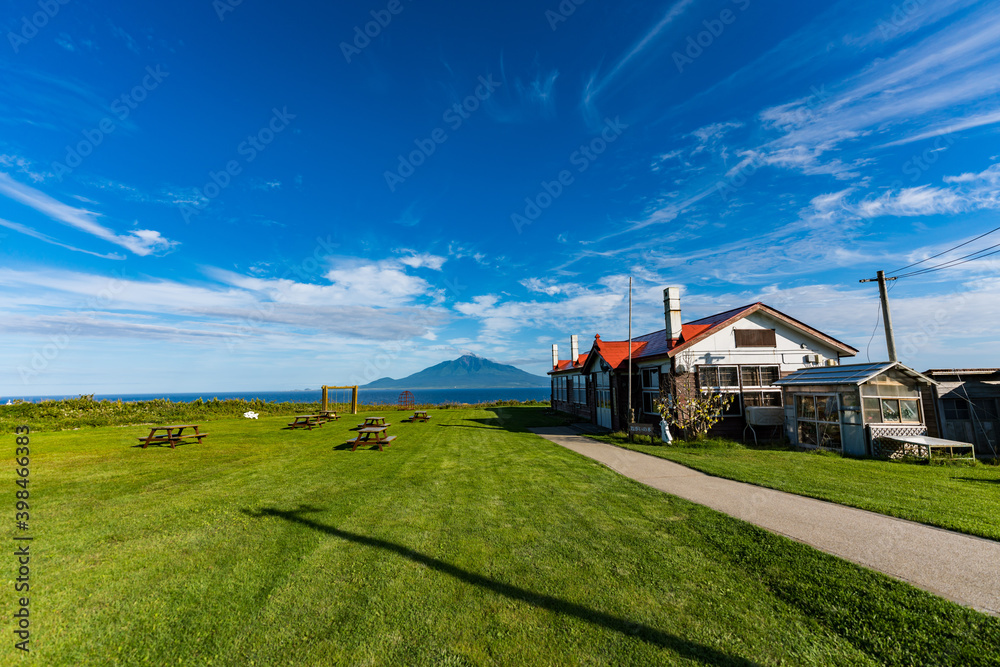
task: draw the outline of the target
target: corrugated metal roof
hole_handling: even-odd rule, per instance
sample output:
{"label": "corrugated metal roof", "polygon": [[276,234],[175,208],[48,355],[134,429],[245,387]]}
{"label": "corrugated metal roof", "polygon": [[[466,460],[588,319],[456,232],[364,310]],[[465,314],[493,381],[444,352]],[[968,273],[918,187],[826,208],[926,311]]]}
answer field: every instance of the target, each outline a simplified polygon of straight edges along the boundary
{"label": "corrugated metal roof", "polygon": [[879,362],[875,363],[842,365],[834,366],[823,366],[799,370],[774,383],[777,386],[846,384],[860,385],[889,370],[895,368],[913,378],[928,384],[938,384],[932,380],[898,362]]}
{"label": "corrugated metal roof", "polygon": [[924,371],[924,375],[932,376],[937,375],[951,376],[956,375],[990,375],[1000,373],[1000,369],[996,368],[968,368],[964,369],[932,369]]}

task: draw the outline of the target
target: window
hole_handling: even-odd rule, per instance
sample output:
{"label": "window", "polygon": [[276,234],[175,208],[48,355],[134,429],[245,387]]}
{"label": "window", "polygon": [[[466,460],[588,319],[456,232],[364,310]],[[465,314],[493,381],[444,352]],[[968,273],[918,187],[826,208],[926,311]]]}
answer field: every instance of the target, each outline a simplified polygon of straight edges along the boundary
{"label": "window", "polygon": [[782,405],[781,391],[772,385],[780,378],[780,367],[776,365],[759,366],[754,364],[745,366],[698,366],[699,387],[703,393],[733,393],[740,392],[742,396],[733,401],[724,413],[724,416],[738,416],[742,414],[742,406],[768,406],[777,407]]}
{"label": "window", "polygon": [[646,414],[659,414],[655,404],[660,399],[659,368],[648,368],[646,369],[641,369],[642,395],[643,412]]}
{"label": "window", "polygon": [[566,402],[568,400],[567,393],[569,378],[563,376],[554,378],[554,385],[555,389],[554,396],[555,400]]}
{"label": "window", "polygon": [[782,404],[781,391],[743,391],[743,398],[744,406],[750,407],[751,406],[780,407]]}
{"label": "window", "polygon": [[699,385],[703,390],[712,388],[723,389],[737,389],[740,387],[738,366],[698,366],[698,375]]}
{"label": "window", "polygon": [[735,339],[735,344],[737,348],[752,347],[761,347],[776,348],[776,334],[774,329],[734,329]]}
{"label": "window", "polygon": [[918,399],[863,397],[864,421],[869,424],[882,423],[909,423],[918,424],[922,422]]}
{"label": "window", "polygon": [[742,406],[739,395],[740,387],[740,370],[738,366],[698,366],[698,375],[699,389],[703,395],[720,393],[727,394],[736,394],[722,414],[725,417],[742,415]]}
{"label": "window", "polygon": [[585,376],[579,375],[573,377],[573,383],[572,402],[579,405],[585,405],[587,401],[586,392],[586,380]]}
{"label": "window", "polygon": [[971,419],[971,414],[968,401],[961,399],[942,399],[942,401],[946,420],[966,420]]}
{"label": "window", "polygon": [[998,412],[996,399],[989,398],[987,399],[973,399],[973,407],[976,412],[978,418],[985,420],[996,421],[1000,412]]}
{"label": "window", "polygon": [[798,442],[800,446],[831,448],[841,449],[841,441],[838,400],[837,395],[796,395],[796,411]]}
{"label": "window", "polygon": [[597,408],[611,410],[611,398],[610,393],[609,378],[607,373],[597,373],[595,376],[595,393]]}

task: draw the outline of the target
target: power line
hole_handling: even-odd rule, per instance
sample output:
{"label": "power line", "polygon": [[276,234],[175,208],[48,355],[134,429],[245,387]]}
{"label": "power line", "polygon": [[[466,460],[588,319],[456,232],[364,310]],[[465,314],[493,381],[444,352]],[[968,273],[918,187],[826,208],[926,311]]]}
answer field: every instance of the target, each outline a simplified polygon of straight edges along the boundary
{"label": "power line", "polygon": [[989,231],[953,247],[924,259],[891,271],[888,273],[896,273],[936,258],[946,254],[991,234],[1000,231],[1000,227],[998,227]]}
{"label": "power line", "polygon": [[866,355],[869,363],[871,363],[870,351],[870,347],[873,341],[878,328],[881,321],[881,302],[879,302],[878,306],[876,323],[873,329],[870,339],[866,348]]}
{"label": "power line", "polygon": [[897,278],[902,278],[925,274],[957,266],[1000,253],[1000,250],[995,250],[986,254],[986,251],[1000,248],[1000,244],[996,244],[961,257],[936,265],[905,274],[898,275]]}

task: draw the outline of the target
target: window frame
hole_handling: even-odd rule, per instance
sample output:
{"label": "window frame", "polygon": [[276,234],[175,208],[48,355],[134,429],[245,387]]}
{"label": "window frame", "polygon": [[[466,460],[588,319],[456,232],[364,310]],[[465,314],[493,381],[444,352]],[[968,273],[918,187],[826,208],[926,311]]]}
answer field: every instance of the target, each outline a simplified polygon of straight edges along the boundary
{"label": "window frame", "polygon": [[[641,401],[643,414],[650,415],[659,415],[659,411],[656,408],[655,404],[659,400],[661,392],[660,385],[660,378],[661,370],[659,366],[640,368]],[[655,384],[650,383],[652,376],[655,376]]]}
{"label": "window frame", "polygon": [[[795,393],[794,413],[795,417],[795,431],[798,445],[802,447],[839,450],[843,450],[843,432],[840,415],[841,411],[841,399],[839,393],[819,392]],[[816,443],[806,444],[802,442],[802,428],[803,424],[813,426]],[[823,398],[825,404],[827,399],[833,398],[835,402],[832,410],[827,411],[826,418],[822,418],[819,399]],[[823,444],[826,433],[833,433],[834,429],[828,427],[835,427],[837,442],[835,447]],[[810,414],[803,414],[802,406],[804,399],[809,399],[812,403],[812,409]]]}
{"label": "window frame", "polygon": [[[782,390],[772,384],[764,384],[763,369],[770,369],[767,374],[776,381],[781,377],[781,364],[770,364],[703,364],[696,367],[699,394],[704,395],[716,393],[727,394],[732,393],[738,395],[723,414],[724,417],[738,417],[744,415],[747,404],[747,396],[757,399],[763,404],[765,394],[776,396],[777,400],[767,407],[779,407],[783,405]],[[723,379],[722,369],[726,369],[727,374],[734,372],[737,385],[719,385]],[[744,383],[744,374],[752,368],[755,384]],[[703,376],[718,383],[711,385],[703,382]]]}
{"label": "window frame", "polygon": [[[920,397],[904,396],[862,396],[863,424],[886,424],[915,425],[926,424],[922,402]],[[913,403],[916,408],[917,419],[904,421],[902,405],[904,401]],[[887,406],[891,411],[894,402],[897,419],[887,419]],[[878,421],[869,418],[875,411],[873,401],[878,403]]]}

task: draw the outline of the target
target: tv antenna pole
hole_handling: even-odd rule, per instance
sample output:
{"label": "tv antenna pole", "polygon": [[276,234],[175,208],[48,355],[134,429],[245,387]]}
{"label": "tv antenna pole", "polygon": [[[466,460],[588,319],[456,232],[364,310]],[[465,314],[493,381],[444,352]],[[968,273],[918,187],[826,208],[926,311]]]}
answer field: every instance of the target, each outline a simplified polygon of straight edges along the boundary
{"label": "tv antenna pole", "polygon": [[[630,275],[629,282],[629,291],[628,330],[629,363],[628,370],[628,420],[630,426],[634,420],[634,414],[632,406],[632,278]],[[632,439],[631,428],[629,428],[629,438]]]}

